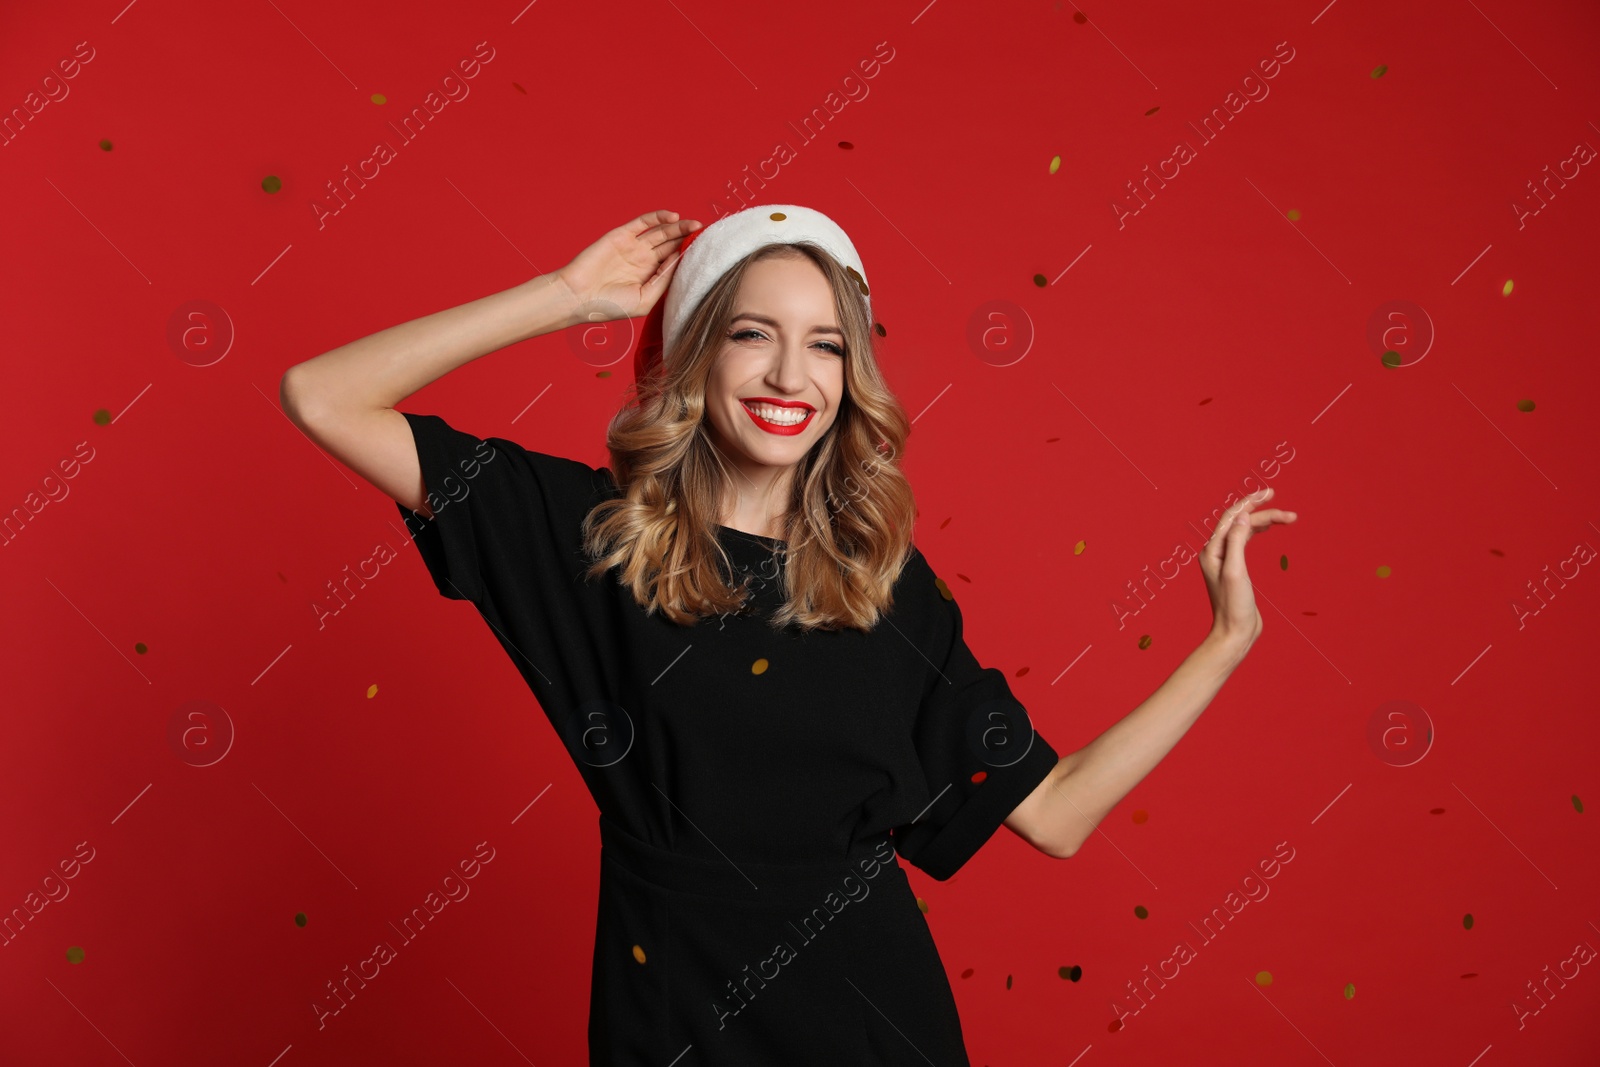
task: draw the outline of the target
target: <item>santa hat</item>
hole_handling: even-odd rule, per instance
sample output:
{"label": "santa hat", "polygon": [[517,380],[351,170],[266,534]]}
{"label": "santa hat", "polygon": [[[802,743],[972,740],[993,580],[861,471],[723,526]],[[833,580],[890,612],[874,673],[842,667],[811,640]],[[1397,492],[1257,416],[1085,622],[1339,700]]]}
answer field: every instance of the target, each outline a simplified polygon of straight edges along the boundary
{"label": "santa hat", "polygon": [[634,357],[636,381],[660,370],[664,352],[671,350],[686,322],[717,281],[742,258],[766,244],[809,242],[822,247],[851,274],[870,310],[869,289],[860,257],[843,229],[821,212],[796,205],[758,205],[726,216],[684,237],[679,247],[680,256],[666,295],[649,312]]}

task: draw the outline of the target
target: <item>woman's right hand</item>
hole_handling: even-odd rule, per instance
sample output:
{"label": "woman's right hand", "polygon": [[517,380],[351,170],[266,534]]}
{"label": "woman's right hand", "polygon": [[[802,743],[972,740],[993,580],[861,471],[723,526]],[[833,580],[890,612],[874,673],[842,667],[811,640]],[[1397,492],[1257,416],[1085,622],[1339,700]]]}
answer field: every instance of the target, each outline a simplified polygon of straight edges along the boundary
{"label": "woman's right hand", "polygon": [[677,212],[663,210],[647,213],[608,232],[556,273],[573,300],[577,322],[597,322],[646,316],[666,292],[679,259],[679,247],[686,236],[702,227],[697,220],[680,220]]}

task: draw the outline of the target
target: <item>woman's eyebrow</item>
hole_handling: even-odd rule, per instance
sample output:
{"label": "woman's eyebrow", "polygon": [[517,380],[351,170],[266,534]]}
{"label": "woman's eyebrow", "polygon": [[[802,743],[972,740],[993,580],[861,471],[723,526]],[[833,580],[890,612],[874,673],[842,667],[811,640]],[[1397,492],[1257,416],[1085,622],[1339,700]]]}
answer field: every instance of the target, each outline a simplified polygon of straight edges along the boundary
{"label": "woman's eyebrow", "polygon": [[[776,320],[766,316],[750,313],[742,313],[735,316],[734,321],[746,319],[762,323],[776,329],[781,327]],[[819,325],[811,328],[810,333],[825,333],[843,336],[842,332],[838,327]]]}

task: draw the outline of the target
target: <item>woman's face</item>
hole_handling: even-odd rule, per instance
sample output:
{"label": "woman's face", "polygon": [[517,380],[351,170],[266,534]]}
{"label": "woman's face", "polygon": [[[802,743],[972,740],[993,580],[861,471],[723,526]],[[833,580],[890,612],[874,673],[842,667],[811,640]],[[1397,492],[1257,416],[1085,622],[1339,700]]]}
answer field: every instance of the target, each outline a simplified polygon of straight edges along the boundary
{"label": "woman's face", "polygon": [[776,488],[775,479],[799,461],[823,437],[837,416],[844,389],[843,342],[831,288],[821,270],[809,258],[781,256],[755,262],[744,273],[734,304],[734,313],[706,385],[707,418],[713,443],[749,480],[739,486],[742,497],[753,487],[762,494]]}

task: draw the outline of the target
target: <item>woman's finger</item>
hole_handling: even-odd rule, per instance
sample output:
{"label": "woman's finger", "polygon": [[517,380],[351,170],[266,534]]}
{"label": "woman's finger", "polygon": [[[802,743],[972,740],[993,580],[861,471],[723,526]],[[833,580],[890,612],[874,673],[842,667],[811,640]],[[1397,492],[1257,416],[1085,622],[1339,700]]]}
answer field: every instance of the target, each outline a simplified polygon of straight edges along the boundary
{"label": "woman's finger", "polygon": [[1239,581],[1248,582],[1245,560],[1245,546],[1251,534],[1251,527],[1247,518],[1244,522],[1237,521],[1228,529],[1226,557],[1223,562],[1223,576]]}

